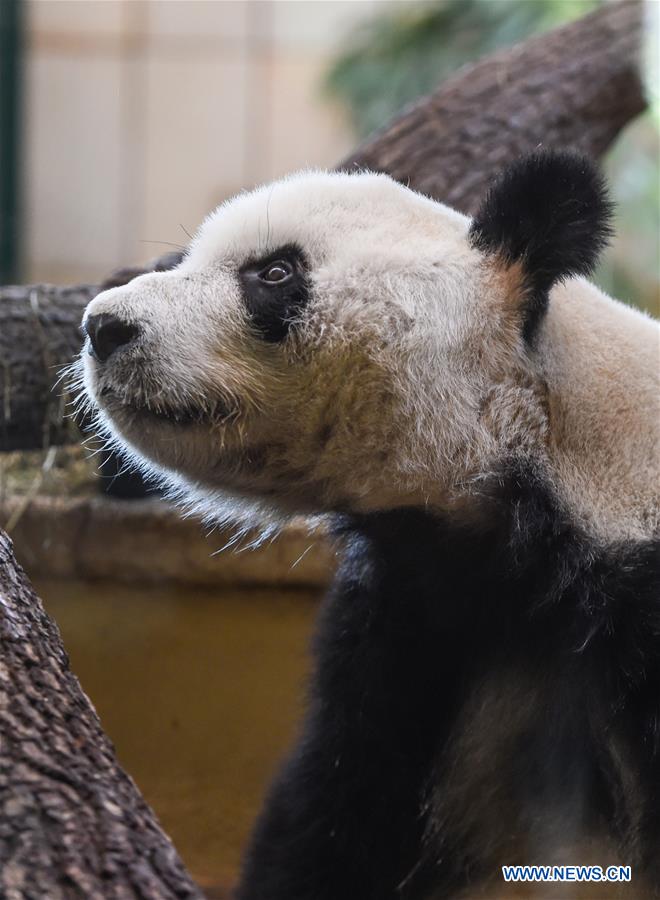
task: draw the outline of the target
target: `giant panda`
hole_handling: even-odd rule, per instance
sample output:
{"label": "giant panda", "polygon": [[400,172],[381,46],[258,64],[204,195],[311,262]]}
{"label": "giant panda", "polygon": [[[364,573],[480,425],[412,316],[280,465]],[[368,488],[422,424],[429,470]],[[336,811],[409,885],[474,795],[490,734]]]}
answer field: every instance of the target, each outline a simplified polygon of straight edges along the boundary
{"label": "giant panda", "polygon": [[[660,614],[658,464],[658,326],[652,319],[610,298],[586,280],[609,236],[611,210],[602,178],[587,160],[573,153],[538,150],[498,174],[473,220],[376,173],[305,172],[236,197],[207,217],[178,268],[146,275],[96,296],[85,313],[86,348],[77,369],[102,431],[149,474],[159,476],[181,500],[208,516],[269,535],[295,514],[324,519],[338,545],[340,566],[320,612],[314,647],[315,668],[300,734],[270,790],[244,858],[239,900],[436,900],[448,897],[509,896],[499,868],[505,864],[619,863],[633,866],[633,884],[623,896],[660,895]],[[544,896],[541,886],[528,886],[527,896]]]}

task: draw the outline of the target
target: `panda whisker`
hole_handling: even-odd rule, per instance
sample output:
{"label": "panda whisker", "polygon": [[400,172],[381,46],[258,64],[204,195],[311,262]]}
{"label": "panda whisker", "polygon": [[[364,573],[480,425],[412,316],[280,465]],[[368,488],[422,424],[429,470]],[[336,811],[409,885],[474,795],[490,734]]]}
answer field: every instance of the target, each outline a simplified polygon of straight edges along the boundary
{"label": "panda whisker", "polygon": [[140,239],[139,242],[142,243],[156,244],[161,245],[170,246],[184,253],[189,249],[184,245],[174,242],[159,240],[154,240]]}
{"label": "panda whisker", "polygon": [[290,568],[291,570],[297,567],[298,565],[308,553],[314,546],[314,542],[312,542],[300,555],[291,565]]}

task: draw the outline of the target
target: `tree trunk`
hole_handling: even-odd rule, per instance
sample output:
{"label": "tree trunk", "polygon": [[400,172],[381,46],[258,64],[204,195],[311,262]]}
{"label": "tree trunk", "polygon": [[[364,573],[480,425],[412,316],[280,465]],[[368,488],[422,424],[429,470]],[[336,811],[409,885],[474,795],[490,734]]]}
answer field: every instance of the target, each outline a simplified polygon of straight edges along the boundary
{"label": "tree trunk", "polygon": [[122,770],[92,706],[70,669],[57,627],[45,612],[13,554],[10,540],[0,532],[0,896],[9,900],[122,900],[139,897],[148,900],[203,897],[186,872],[174,848],[129,776]]}
{"label": "tree trunk", "polygon": [[[15,561],[8,538],[0,535],[0,895],[8,900],[78,898],[161,898],[201,896],[130,778],[122,771],[92,707],[71,672],[58,632]],[[502,164],[541,142],[577,146],[595,155],[602,153],[624,124],[644,108],[637,65],[640,8],[637,2],[609,4],[588,18],[464,69],[430,97],[415,105],[363,145],[343,166],[360,165],[386,171],[415,187],[464,210],[471,211],[489,175]],[[2,363],[2,427],[0,448],[32,448],[67,439],[71,433],[61,421],[62,401],[50,391],[58,368],[69,361],[80,347],[79,322],[83,307],[99,288],[90,285],[73,288],[34,287],[0,289],[0,359]],[[116,273],[114,283],[130,280],[136,269]],[[159,266],[171,266],[175,259],[169,254]]]}
{"label": "tree trunk", "polygon": [[[400,181],[468,213],[473,212],[490,177],[504,164],[541,144],[563,147],[574,146],[597,158],[604,152],[625,124],[645,108],[637,60],[641,51],[641,4],[635,0],[608,4],[583,19],[500,52],[461,70],[433,94],[411,106],[339,165],[344,169],[364,167],[387,172]],[[63,424],[61,397],[51,391],[57,368],[70,361],[82,342],[78,327],[83,308],[99,287],[60,288],[38,286],[0,290],[0,350],[2,365],[3,426],[0,432],[0,449],[29,449],[70,439],[74,432]],[[123,283],[145,270],[173,267],[181,256],[171,253],[142,269],[119,270],[102,287]]]}

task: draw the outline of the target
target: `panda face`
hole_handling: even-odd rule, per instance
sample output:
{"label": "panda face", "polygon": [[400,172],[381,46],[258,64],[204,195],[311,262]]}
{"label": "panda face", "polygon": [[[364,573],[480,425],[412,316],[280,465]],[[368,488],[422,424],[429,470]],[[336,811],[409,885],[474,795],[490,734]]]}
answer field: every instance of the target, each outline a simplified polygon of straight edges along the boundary
{"label": "panda face", "polygon": [[[485,452],[478,415],[487,383],[497,363],[494,338],[510,356],[512,338],[506,328],[506,310],[492,301],[506,287],[496,271],[484,270],[481,253],[469,244],[467,218],[402,187],[385,176],[308,173],[238,197],[214,212],[201,227],[184,262],[175,271],[147,274],[98,296],[87,309],[88,353],[84,354],[84,385],[100,411],[101,426],[138,460],[176,480],[182,475],[193,492],[227,491],[287,510],[370,509],[435,500],[452,492],[457,482],[468,475],[473,455]],[[438,459],[449,461],[440,471]]]}
{"label": "panda face", "polygon": [[[542,384],[529,362],[532,321],[539,321],[552,280],[580,269],[574,262],[580,242],[557,217],[542,230],[523,206],[532,192],[519,182],[530,174],[538,180],[538,165],[525,163],[518,176],[487,196],[482,215],[474,221],[411,191],[383,175],[305,173],[239,196],[219,208],[203,223],[181,265],[174,271],[146,274],[96,297],[86,311],[87,350],[82,361],[84,388],[98,410],[100,428],[133,459],[215,517],[229,504],[233,518],[246,509],[266,520],[293,513],[379,510],[408,505],[471,511],[482,480],[511,448],[540,457],[548,434]],[[550,175],[565,186],[569,159],[550,162]],[[512,194],[523,214],[513,214],[505,208]],[[574,211],[584,231],[587,218],[580,204]],[[574,260],[565,272],[559,263],[564,255]]]}

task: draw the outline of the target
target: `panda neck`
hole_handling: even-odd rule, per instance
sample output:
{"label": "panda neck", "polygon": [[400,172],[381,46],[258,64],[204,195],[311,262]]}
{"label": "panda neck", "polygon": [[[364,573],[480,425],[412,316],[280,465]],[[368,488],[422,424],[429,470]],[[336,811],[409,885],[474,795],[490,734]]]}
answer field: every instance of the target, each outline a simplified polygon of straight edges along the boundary
{"label": "panda neck", "polygon": [[433,609],[437,608],[438,596],[456,589],[460,592],[460,608],[442,606],[440,613],[444,624],[449,616],[466,616],[464,625],[470,630],[475,627],[474,612],[484,607],[484,596],[501,596],[497,602],[487,604],[495,616],[501,615],[505,605],[512,616],[528,616],[538,604],[539,615],[567,596],[579,603],[582,596],[593,599],[592,592],[575,590],[576,584],[585,585],[596,575],[599,589],[612,596],[621,588],[630,589],[638,598],[655,596],[657,585],[649,585],[648,570],[639,560],[656,558],[660,539],[625,542],[604,546],[572,520],[538,468],[526,461],[512,461],[501,470],[492,493],[483,496],[490,512],[478,522],[457,521],[452,514],[439,514],[417,507],[335,517],[332,532],[345,543],[342,559],[360,585],[370,583],[380,591],[429,601]]}
{"label": "panda neck", "polygon": [[550,423],[548,454],[549,476],[552,487],[573,518],[589,533],[607,542],[641,539],[656,535],[660,526],[659,479],[660,396],[659,387],[659,328],[652,319],[610,298],[583,279],[575,279],[553,290],[546,320],[541,327],[535,352],[541,375],[547,386]]}

